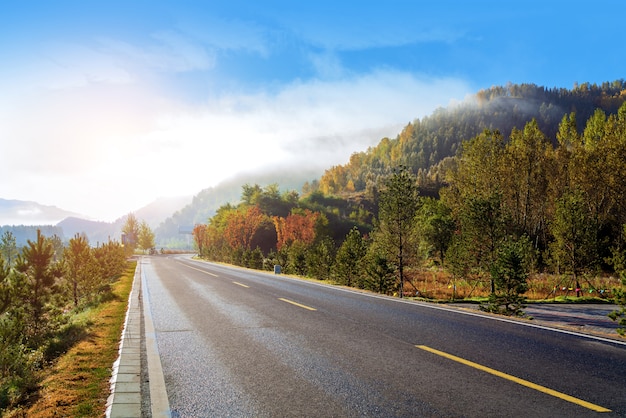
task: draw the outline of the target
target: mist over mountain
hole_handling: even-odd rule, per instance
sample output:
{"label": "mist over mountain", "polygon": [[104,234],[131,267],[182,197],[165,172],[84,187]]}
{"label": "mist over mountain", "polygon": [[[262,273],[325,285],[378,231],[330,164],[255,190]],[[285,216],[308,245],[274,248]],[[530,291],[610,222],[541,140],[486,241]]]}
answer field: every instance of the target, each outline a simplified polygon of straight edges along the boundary
{"label": "mist over mountain", "polygon": [[529,121],[536,119],[539,128],[556,145],[556,134],[560,122],[566,114],[575,113],[578,131],[582,132],[588,119],[598,108],[608,114],[616,113],[626,98],[626,83],[623,79],[598,85],[586,83],[575,85],[573,89],[547,88],[533,84],[511,84],[482,90],[464,102],[450,107],[437,109],[429,116],[409,122],[395,138],[382,138],[378,145],[361,152],[355,152],[346,164],[328,168],[317,186],[323,194],[337,194],[364,191],[372,187],[399,165],[407,166],[423,183],[438,182],[438,166],[448,158],[455,156],[463,141],[472,139],[487,129],[500,131],[504,137],[508,137],[514,129],[522,130]]}
{"label": "mist over mountain", "polygon": [[0,226],[17,225],[22,225],[26,226],[35,225],[54,225],[65,218],[74,216],[79,217],[82,215],[61,209],[55,206],[45,205],[36,202],[16,200],[9,200],[0,198]]}

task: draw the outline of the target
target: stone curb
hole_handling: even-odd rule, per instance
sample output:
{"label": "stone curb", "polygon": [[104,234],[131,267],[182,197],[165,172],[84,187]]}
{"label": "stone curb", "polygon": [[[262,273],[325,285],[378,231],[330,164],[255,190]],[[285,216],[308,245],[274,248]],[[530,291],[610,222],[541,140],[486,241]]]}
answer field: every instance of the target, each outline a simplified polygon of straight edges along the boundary
{"label": "stone curb", "polygon": [[140,264],[138,263],[134,276],[124,327],[121,338],[118,360],[114,361],[112,375],[110,382],[111,394],[107,400],[106,417],[114,418],[129,417],[127,418],[141,417],[141,384],[140,380],[141,370],[141,306],[140,302],[141,284]]}

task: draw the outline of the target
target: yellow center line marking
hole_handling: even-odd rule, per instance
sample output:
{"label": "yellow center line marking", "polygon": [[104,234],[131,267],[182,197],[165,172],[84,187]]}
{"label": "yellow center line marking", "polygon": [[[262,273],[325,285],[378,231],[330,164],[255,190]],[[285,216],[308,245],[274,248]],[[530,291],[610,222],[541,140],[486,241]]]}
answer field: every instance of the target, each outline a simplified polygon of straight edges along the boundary
{"label": "yellow center line marking", "polygon": [[557,391],[528,381],[490,368],[456,356],[429,347],[424,345],[416,345],[416,347],[421,349],[446,358],[494,375],[550,395],[587,408],[597,412],[611,412],[611,410],[603,407],[574,397]]}
{"label": "yellow center line marking", "polygon": [[210,275],[214,277],[218,277],[219,276],[215,274],[198,268],[193,267],[187,264],[181,263],[179,263],[191,269],[193,269],[208,275]]}
{"label": "yellow center line marking", "polygon": [[239,282],[233,281],[233,283],[237,285],[245,288],[249,288],[249,286]]}
{"label": "yellow center line marking", "polygon": [[277,298],[282,301],[299,307],[305,309],[312,311],[316,311],[317,309],[301,304],[284,298]]}

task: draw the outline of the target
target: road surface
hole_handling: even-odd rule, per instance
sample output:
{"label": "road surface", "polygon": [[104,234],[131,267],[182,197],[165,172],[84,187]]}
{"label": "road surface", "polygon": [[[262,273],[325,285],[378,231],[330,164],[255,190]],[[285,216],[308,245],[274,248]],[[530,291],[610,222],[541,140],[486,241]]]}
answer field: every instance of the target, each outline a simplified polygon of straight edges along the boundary
{"label": "road surface", "polygon": [[234,268],[177,257],[142,257],[143,293],[147,291],[172,417],[253,416],[257,417],[352,416],[498,417],[521,416],[626,416],[626,345],[616,342],[502,321],[453,309],[360,293],[276,275]]}

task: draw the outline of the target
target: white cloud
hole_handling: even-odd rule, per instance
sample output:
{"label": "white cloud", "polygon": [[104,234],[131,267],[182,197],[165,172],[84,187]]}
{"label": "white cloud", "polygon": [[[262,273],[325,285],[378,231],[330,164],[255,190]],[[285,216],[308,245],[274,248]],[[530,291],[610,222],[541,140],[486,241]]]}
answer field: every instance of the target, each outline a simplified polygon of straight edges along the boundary
{"label": "white cloud", "polygon": [[266,57],[270,54],[269,37],[271,31],[253,21],[246,21],[239,19],[222,19],[212,16],[187,16],[179,26],[181,31],[198,40],[218,50],[239,51],[247,51]]}
{"label": "white cloud", "polygon": [[137,71],[155,70],[177,72],[182,72],[212,69],[215,65],[215,53],[198,42],[176,31],[162,31],[152,34],[147,45],[141,45],[115,39],[99,39],[101,49]]}
{"label": "white cloud", "polygon": [[323,169],[347,162],[351,154],[375,144],[384,136],[394,137],[406,123],[467,94],[470,89],[463,82],[452,79],[425,79],[406,73],[383,70],[369,74],[326,81],[293,82],[274,93],[267,92],[222,96],[210,102],[194,105],[166,97],[163,92],[148,90],[133,84],[115,86],[97,83],[60,91],[46,91],[26,97],[9,111],[0,104],[0,133],[6,152],[0,155],[0,176],[16,180],[0,184],[0,197],[37,201],[106,220],[112,220],[151,201],[156,197],[194,194],[240,172],[265,169],[276,166]]}
{"label": "white cloud", "polygon": [[310,53],[308,57],[313,66],[316,74],[323,79],[336,79],[344,76],[346,72],[339,58],[336,54],[329,51],[327,51],[320,53]]}
{"label": "white cloud", "polygon": [[49,42],[38,49],[34,49],[20,59],[11,59],[11,67],[15,70],[11,72],[3,72],[2,86],[4,91],[19,95],[43,89],[64,89],[82,87],[95,83],[120,84],[127,84],[133,81],[132,75],[123,67],[115,56],[94,48],[83,45],[54,42]]}

